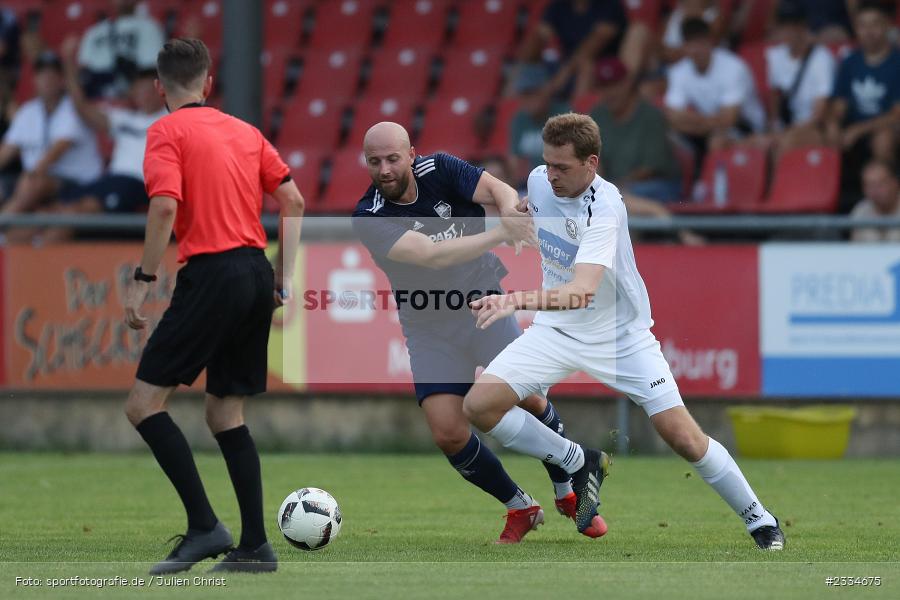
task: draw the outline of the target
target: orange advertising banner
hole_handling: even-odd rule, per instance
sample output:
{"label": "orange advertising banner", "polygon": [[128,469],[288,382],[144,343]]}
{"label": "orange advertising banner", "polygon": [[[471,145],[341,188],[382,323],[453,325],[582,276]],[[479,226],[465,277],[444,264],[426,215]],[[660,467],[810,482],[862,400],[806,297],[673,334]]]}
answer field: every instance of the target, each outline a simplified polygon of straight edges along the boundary
{"label": "orange advertising banner", "polygon": [[4,329],[7,359],[7,387],[24,389],[129,389],[133,382],[137,364],[148,335],[158,322],[170,299],[178,266],[173,248],[167,253],[142,314],[149,319],[149,327],[143,331],[134,331],[125,324],[123,304],[126,286],[130,283],[141,255],[141,245],[133,243],[72,244],[39,248],[11,246],[5,252],[6,313]]}

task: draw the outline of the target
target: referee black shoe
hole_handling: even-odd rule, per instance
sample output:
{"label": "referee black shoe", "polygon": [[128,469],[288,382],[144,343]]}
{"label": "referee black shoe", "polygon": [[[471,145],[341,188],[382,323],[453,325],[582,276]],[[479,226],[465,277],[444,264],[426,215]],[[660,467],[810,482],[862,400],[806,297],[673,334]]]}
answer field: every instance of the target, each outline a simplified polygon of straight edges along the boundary
{"label": "referee black shoe", "polygon": [[186,534],[174,536],[171,540],[178,539],[178,542],[166,559],[153,566],[150,570],[150,575],[159,575],[176,573],[189,570],[196,563],[207,558],[214,558],[229,551],[233,546],[233,539],[231,533],[220,520],[211,531],[204,531],[193,529],[188,529]]}
{"label": "referee black shoe", "polygon": [[234,549],[226,555],[224,559],[213,567],[209,572],[260,573],[277,571],[278,559],[271,545],[267,542],[254,550],[250,550],[239,547]]}
{"label": "referee black shoe", "polygon": [[608,528],[604,520],[599,515],[597,510],[600,504],[599,491],[604,480],[608,475],[611,462],[609,456],[604,452],[588,448],[583,448],[584,456],[584,464],[581,469],[572,474],[572,484],[577,500],[576,516],[575,520],[578,531],[584,535],[594,538],[600,537],[606,533]]}
{"label": "referee black shoe", "polygon": [[784,534],[776,516],[776,526],[765,525],[753,530],[750,534],[760,549],[765,550],[777,551],[783,549],[786,542]]}

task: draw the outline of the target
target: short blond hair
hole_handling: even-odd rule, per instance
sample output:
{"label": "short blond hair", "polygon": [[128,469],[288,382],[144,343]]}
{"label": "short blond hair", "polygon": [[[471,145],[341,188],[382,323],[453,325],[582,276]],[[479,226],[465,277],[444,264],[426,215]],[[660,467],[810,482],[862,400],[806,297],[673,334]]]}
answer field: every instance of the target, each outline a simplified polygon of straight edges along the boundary
{"label": "short blond hair", "polygon": [[592,155],[599,155],[601,143],[599,128],[595,121],[590,116],[582,114],[570,112],[551,117],[544,126],[542,132],[542,139],[545,144],[557,147],[561,147],[571,143],[576,157],[580,160],[586,160]]}

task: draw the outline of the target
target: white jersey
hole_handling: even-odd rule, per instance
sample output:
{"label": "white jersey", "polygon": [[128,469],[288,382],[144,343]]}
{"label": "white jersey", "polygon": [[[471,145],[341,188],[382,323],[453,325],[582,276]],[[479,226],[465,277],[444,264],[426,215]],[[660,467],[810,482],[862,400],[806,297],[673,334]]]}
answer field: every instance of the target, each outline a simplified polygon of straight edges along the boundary
{"label": "white jersey", "polygon": [[539,311],[534,320],[535,324],[551,326],[569,337],[585,343],[614,342],[620,351],[633,339],[646,339],[653,324],[646,287],[637,269],[628,229],[627,214],[621,195],[614,185],[597,175],[586,190],[576,198],[560,198],[555,195],[547,178],[546,165],[532,170],[528,180],[528,198],[540,245],[544,289],[553,289],[573,280],[575,265],[579,263],[598,264],[606,268],[595,296],[587,308],[559,311]]}

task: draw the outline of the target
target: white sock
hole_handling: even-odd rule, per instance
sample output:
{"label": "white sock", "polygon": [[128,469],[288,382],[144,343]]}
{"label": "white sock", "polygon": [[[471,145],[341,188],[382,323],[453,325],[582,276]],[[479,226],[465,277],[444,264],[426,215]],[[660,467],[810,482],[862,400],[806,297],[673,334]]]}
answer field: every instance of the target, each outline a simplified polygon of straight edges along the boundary
{"label": "white sock", "polygon": [[573,492],[573,488],[570,480],[565,482],[560,483],[556,482],[552,482],[554,487],[555,495],[556,499],[561,499],[565,497],[569,494]]}
{"label": "white sock", "polygon": [[516,406],[509,410],[491,431],[486,432],[505,447],[561,467],[570,474],[581,468],[584,463],[584,453],[579,445],[559,435],[547,427],[535,417],[520,407]]}
{"label": "white sock", "polygon": [[734,460],[725,448],[714,439],[709,438],[709,446],[706,454],[698,461],[692,464],[700,475],[744,521],[749,532],[766,525],[775,526],[777,521],[764,507],[755,494]]}
{"label": "white sock", "polygon": [[504,503],[508,510],[521,510],[532,506],[534,502],[532,497],[526,493],[521,488],[517,488],[515,495],[508,501]]}

